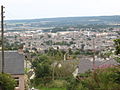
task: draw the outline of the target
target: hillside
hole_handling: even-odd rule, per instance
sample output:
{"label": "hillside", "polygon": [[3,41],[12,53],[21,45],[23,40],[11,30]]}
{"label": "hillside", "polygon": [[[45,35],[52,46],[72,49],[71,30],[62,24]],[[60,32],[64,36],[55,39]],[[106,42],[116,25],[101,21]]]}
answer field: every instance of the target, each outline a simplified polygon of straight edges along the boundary
{"label": "hillside", "polygon": [[119,25],[120,21],[120,16],[93,16],[89,17],[70,17],[56,18],[49,18],[37,19],[33,19],[19,20],[8,20],[5,22],[10,23],[33,23],[33,25],[36,23],[41,25],[42,26],[46,26],[44,27],[48,26],[46,27],[53,26],[64,26],[68,25],[66,26],[74,25],[89,24],[114,24],[118,23]]}

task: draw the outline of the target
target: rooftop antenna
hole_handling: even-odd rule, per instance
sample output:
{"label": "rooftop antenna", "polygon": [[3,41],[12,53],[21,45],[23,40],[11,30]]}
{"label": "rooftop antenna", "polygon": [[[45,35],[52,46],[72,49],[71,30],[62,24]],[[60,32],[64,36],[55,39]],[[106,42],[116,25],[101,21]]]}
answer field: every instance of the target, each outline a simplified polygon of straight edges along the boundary
{"label": "rooftop antenna", "polygon": [[4,73],[4,15],[2,14],[6,13],[2,10],[6,7],[3,7],[3,4],[1,7],[1,37],[2,41],[1,39],[2,43],[2,73]]}

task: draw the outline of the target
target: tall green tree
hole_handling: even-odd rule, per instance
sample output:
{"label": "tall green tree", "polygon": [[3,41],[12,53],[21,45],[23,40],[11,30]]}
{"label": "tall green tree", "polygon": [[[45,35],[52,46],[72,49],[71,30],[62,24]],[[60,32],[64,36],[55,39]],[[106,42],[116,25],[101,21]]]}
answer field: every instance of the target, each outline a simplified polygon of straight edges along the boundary
{"label": "tall green tree", "polygon": [[39,57],[35,59],[32,63],[32,68],[34,69],[35,73],[35,80],[34,78],[35,85],[41,85],[41,84],[45,85],[52,80],[52,72],[50,64],[51,66],[51,62],[49,58],[45,55],[40,55],[42,56],[37,56]]}
{"label": "tall green tree", "polygon": [[115,53],[116,55],[120,54],[120,39],[115,39],[114,41],[115,45],[115,49],[116,49]]}

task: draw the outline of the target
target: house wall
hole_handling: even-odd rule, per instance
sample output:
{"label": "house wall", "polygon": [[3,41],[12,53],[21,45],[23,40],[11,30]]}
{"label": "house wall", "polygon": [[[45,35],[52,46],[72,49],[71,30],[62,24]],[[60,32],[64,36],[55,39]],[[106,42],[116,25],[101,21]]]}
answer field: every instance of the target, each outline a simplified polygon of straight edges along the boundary
{"label": "house wall", "polygon": [[13,78],[17,78],[18,76],[19,80],[19,86],[14,89],[16,90],[25,90],[25,86],[24,79],[24,75],[12,75]]}

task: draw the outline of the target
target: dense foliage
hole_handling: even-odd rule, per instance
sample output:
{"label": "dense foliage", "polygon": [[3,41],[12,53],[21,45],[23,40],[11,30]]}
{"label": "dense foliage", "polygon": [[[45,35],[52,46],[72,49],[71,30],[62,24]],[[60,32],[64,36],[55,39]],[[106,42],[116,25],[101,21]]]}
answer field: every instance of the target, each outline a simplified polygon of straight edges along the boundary
{"label": "dense foliage", "polygon": [[40,85],[41,84],[46,85],[51,79],[51,75],[52,77],[51,72],[50,61],[48,57],[44,55],[40,55],[42,56],[37,56],[39,57],[35,59],[32,63],[32,68],[33,68],[35,73],[35,77],[34,81],[33,81],[35,85]]}
{"label": "dense foliage", "polygon": [[[66,53],[67,52],[63,50],[59,50],[59,48],[56,49],[56,50],[52,48],[48,49],[50,50],[46,50],[44,54],[39,53],[35,54],[32,54],[32,58],[33,56],[37,58],[33,59],[31,63],[32,63],[32,69],[34,69],[35,74],[35,78],[32,80],[31,81],[34,87],[35,86],[41,86],[50,87],[54,86],[59,87],[66,86],[63,84],[65,84],[68,82],[62,78],[64,78],[68,76],[71,76],[75,68],[75,64],[76,66],[78,62],[77,61],[75,62],[70,62],[69,64],[67,63],[63,63],[64,57],[64,56]],[[64,65],[63,66],[59,68],[59,65],[60,63]],[[72,52],[73,51],[69,50],[68,54],[71,54]],[[59,85],[53,85],[55,84],[61,84]],[[54,65],[55,64],[57,65]],[[67,68],[69,69],[66,69]]]}
{"label": "dense foliage", "polygon": [[3,90],[14,90],[15,86],[16,86],[16,82],[15,81],[10,75],[6,74],[1,74],[0,72],[0,86],[2,89]]}
{"label": "dense foliage", "polygon": [[82,77],[80,76],[76,79],[71,80],[70,84],[68,85],[67,90],[120,90],[120,67],[110,67],[112,68],[97,69],[95,72],[89,73],[87,77],[85,76],[87,75],[82,76]]}

